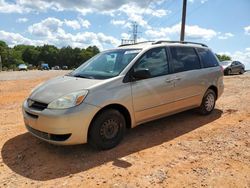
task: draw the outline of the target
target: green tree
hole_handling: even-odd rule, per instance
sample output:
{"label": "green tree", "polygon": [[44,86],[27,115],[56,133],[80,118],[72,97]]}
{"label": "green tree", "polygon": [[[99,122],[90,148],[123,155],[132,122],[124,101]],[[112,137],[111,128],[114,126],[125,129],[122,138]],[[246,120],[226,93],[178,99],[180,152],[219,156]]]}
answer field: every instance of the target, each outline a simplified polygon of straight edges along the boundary
{"label": "green tree", "polygon": [[39,58],[40,53],[39,49],[34,46],[28,46],[23,52],[22,57],[23,61],[27,63],[27,64],[31,64],[35,66],[38,66],[39,65],[38,61],[39,62],[38,56]]}
{"label": "green tree", "polygon": [[231,57],[229,56],[224,54],[220,55],[221,54],[216,54],[216,55],[220,61],[224,61],[231,60]]}
{"label": "green tree", "polygon": [[8,51],[9,49],[7,45],[4,41],[0,41],[0,53],[2,61],[3,68],[4,67],[8,67]]}
{"label": "green tree", "polygon": [[45,45],[41,47],[38,47],[38,48],[40,52],[38,58],[38,62],[41,61],[42,61],[47,64],[49,64],[50,67],[57,65],[58,61],[58,55],[59,51],[58,48],[52,45]]}
{"label": "green tree", "polygon": [[9,69],[15,69],[18,65],[23,63],[30,64],[37,66],[41,65],[43,63],[49,64],[50,67],[58,65],[61,67],[66,65],[70,68],[75,68],[77,67],[95,55],[100,52],[97,46],[90,46],[85,49],[77,48],[73,48],[69,46],[59,49],[55,46],[51,45],[38,46],[38,47],[30,45],[17,45],[12,48],[8,47],[8,46],[4,41],[0,41],[0,54],[2,58],[3,66]]}

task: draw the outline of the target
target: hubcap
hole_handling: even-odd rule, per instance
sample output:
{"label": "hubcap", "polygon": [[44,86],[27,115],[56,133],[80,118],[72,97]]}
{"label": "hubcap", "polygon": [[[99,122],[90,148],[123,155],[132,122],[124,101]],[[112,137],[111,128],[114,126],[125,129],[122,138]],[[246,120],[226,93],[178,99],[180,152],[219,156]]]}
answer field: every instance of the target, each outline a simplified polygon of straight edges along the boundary
{"label": "hubcap", "polygon": [[119,129],[119,124],[116,120],[112,119],[108,119],[110,120],[107,120],[103,123],[101,127],[100,134],[103,137],[101,138],[108,140],[106,139],[111,139],[115,137],[116,136],[117,136]]}
{"label": "hubcap", "polygon": [[205,105],[207,111],[211,111],[213,109],[215,101],[215,98],[213,94],[209,93],[206,98]]}

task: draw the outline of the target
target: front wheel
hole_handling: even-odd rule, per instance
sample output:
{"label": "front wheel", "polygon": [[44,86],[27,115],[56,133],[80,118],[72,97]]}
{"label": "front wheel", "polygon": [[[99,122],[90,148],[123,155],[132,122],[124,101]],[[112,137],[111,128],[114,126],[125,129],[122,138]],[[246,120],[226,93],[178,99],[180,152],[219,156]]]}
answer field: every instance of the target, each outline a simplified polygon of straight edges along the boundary
{"label": "front wheel", "polygon": [[210,89],[208,89],[203,98],[201,106],[200,105],[199,110],[200,114],[204,115],[208,115],[209,114],[214,110],[216,99],[216,95],[214,91]]}
{"label": "front wheel", "polygon": [[241,69],[240,74],[244,74],[245,70],[244,72],[244,69]]}
{"label": "front wheel", "polygon": [[232,74],[232,70],[230,69],[228,69],[226,73],[227,75],[231,75]]}
{"label": "front wheel", "polygon": [[95,118],[90,128],[88,142],[93,146],[98,149],[106,150],[114,147],[120,143],[120,142],[123,138],[125,130],[125,124],[126,124],[124,116],[118,111],[113,109],[109,109],[102,112]]}

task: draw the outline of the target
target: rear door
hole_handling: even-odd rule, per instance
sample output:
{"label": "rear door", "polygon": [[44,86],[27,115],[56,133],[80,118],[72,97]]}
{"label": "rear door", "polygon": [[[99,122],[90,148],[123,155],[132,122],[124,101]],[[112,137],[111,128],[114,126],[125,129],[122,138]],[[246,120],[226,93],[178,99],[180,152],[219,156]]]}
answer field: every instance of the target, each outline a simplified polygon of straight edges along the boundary
{"label": "rear door", "polygon": [[150,78],[138,80],[131,83],[134,110],[137,123],[141,123],[162,115],[166,113],[170,110],[169,106],[173,101],[174,97],[173,96],[173,89],[174,85],[172,75],[168,75],[169,73],[169,64],[167,56],[165,47],[160,47],[151,49],[144,54],[135,64],[133,68],[135,71],[141,69],[148,69],[151,75]]}
{"label": "rear door", "polygon": [[169,48],[171,55],[171,66],[173,74],[175,78],[174,84],[175,90],[174,88],[175,106],[176,110],[182,110],[188,108],[197,106],[200,104],[204,90],[203,73],[201,68],[201,64],[199,58],[195,49],[191,47],[177,46],[175,47],[173,46]]}

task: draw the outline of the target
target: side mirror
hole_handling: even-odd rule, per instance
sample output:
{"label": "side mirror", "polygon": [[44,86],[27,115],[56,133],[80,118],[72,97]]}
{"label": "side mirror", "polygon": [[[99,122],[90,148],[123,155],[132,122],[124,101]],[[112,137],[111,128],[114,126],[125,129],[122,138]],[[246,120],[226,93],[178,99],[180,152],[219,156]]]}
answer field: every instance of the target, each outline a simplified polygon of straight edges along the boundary
{"label": "side mirror", "polygon": [[151,75],[148,69],[142,69],[138,70],[135,70],[131,75],[132,79],[135,80],[139,80],[146,79],[151,77]]}

